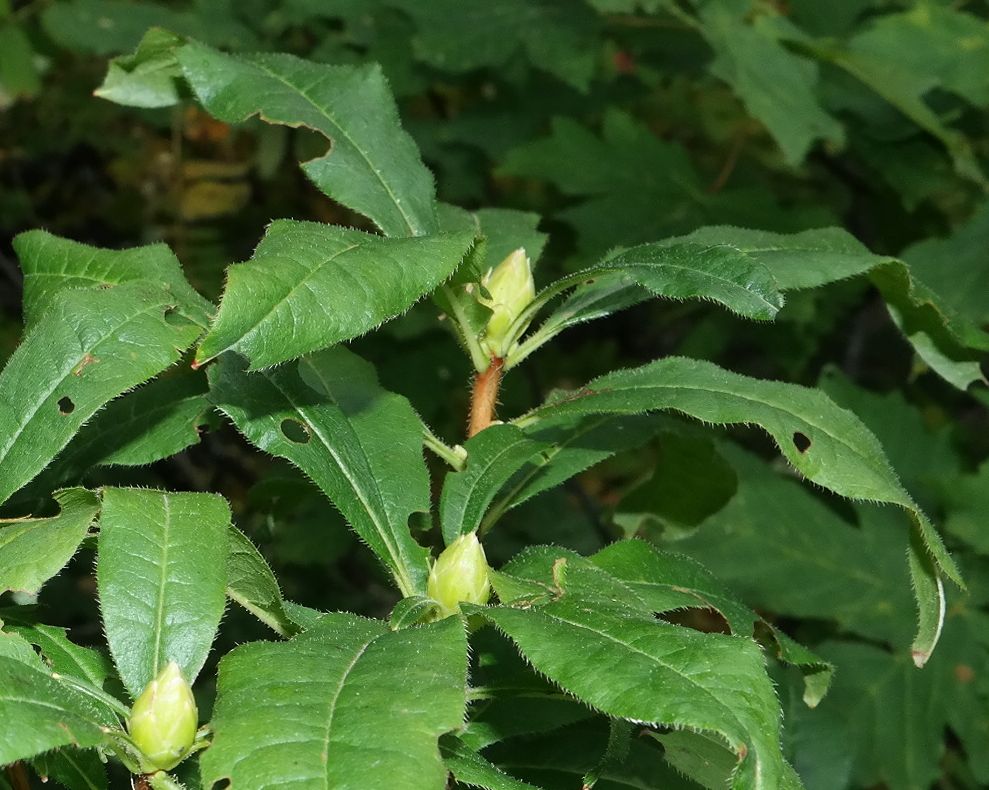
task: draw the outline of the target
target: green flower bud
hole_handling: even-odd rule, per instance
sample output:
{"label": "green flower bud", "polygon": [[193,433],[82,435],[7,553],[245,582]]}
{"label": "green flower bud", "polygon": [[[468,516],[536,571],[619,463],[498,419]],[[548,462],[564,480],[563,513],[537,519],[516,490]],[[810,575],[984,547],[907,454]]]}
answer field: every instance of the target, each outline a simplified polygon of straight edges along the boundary
{"label": "green flower bud", "polygon": [[488,601],[490,594],[489,569],[483,549],[475,532],[458,538],[443,551],[431,569],[427,584],[427,595],[440,604],[442,616],[446,617],[460,611],[460,602],[483,604]]}
{"label": "green flower bud", "polygon": [[488,271],[481,281],[482,286],[489,292],[490,298],[479,296],[479,301],[493,311],[486,328],[482,344],[489,356],[503,358],[508,354],[512,340],[509,336],[509,330],[516,319],[535,297],[535,288],[530,261],[523,248],[519,248],[511,253],[496,267]]}
{"label": "green flower bud", "polygon": [[133,705],[128,722],[131,737],[150,765],[159,770],[169,770],[179,763],[188,752],[195,738],[198,722],[198,712],[190,686],[185,680],[177,663],[171,662],[150,682]]}

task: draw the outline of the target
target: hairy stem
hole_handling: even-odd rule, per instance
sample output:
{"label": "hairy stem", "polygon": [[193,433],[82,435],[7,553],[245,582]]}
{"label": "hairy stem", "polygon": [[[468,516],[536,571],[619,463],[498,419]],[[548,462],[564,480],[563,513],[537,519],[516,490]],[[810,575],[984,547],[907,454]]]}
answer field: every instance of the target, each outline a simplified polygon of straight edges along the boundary
{"label": "hairy stem", "polygon": [[454,470],[459,471],[463,468],[466,456],[465,451],[460,447],[451,447],[447,445],[434,434],[428,427],[424,425],[424,445],[438,456],[449,463]]}
{"label": "hairy stem", "polygon": [[498,392],[504,363],[503,359],[499,357],[493,357],[487,369],[475,376],[472,394],[470,415],[468,427],[468,438],[472,437],[489,426],[494,418]]}

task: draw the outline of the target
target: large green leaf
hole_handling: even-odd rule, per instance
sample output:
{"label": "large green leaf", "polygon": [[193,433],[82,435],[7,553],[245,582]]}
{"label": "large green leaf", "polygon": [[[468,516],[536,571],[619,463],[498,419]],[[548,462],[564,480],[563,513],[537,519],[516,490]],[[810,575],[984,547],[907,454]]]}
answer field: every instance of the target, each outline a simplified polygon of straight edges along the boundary
{"label": "large green leaf", "polygon": [[35,593],[50,578],[59,572],[75,553],[95,519],[99,506],[96,496],[85,489],[73,488],[57,492],[53,495],[60,507],[60,513],[54,517],[0,520],[0,591],[14,590]]}
{"label": "large green leaf", "polygon": [[201,759],[202,778],[207,787],[225,778],[235,786],[255,788],[283,787],[287,782],[298,788],[399,787],[443,790],[447,776],[437,745],[438,736],[462,726],[465,704],[467,658],[464,628],[459,618],[449,618],[437,624],[390,631],[385,623],[345,614],[328,614],[297,638],[284,643],[255,643],[236,648],[221,661],[216,705],[213,718],[214,742]]}
{"label": "large green leaf", "polygon": [[407,521],[412,513],[430,510],[429,481],[422,450],[422,423],[406,399],[382,389],[371,366],[341,346],[307,357],[298,363],[256,373],[247,373],[234,357],[225,357],[210,369],[211,398],[218,408],[230,417],[246,438],[260,449],[291,461],[318,485],[391,572],[404,595],[423,593],[428,572],[427,551],[412,538]]}
{"label": "large green leaf", "polygon": [[183,274],[179,261],[166,245],[158,244],[122,250],[101,249],[53,235],[43,230],[31,230],[14,238],[13,245],[24,273],[24,320],[27,327],[33,326],[59,293],[72,289],[96,289],[128,282],[143,282],[156,286],[165,286],[170,290],[181,313],[205,328],[214,307],[190,285]]}
{"label": "large green leaf", "polygon": [[249,358],[253,370],[270,366],[358,336],[401,313],[452,275],[473,242],[473,234],[445,234],[422,238],[388,239],[354,230],[316,223],[281,220],[272,223],[250,261],[229,268],[225,293],[216,319],[196,354],[199,365],[227,350],[237,351]]}
{"label": "large green leaf", "polygon": [[205,109],[223,122],[238,123],[256,114],[269,123],[308,127],[326,136],[333,146],[327,154],[303,164],[304,171],[323,192],[346,206],[370,218],[388,236],[427,235],[436,230],[433,178],[422,162],[414,142],[401,128],[395,104],[379,66],[333,66],[304,61],[289,55],[228,55],[194,42],[179,49],[177,56],[188,82]]}
{"label": "large green leaf", "polygon": [[767,630],[776,642],[777,654],[782,661],[798,666],[806,678],[805,702],[812,707],[817,705],[829,686],[833,669],[827,662],[790,640],[737,598],[706,568],[690,557],[670,552],[663,552],[641,540],[624,540],[612,544],[589,558],[592,562],[623,582],[639,596],[653,612],[662,613],[687,608],[708,608],[722,614],[733,634],[752,637],[757,623]]}
{"label": "large green leaf", "polygon": [[752,639],[703,633],[657,621],[633,590],[601,569],[563,557],[553,563],[551,584],[544,595],[524,601],[523,607],[470,608],[471,613],[481,615],[510,637],[535,669],[587,704],[613,717],[639,722],[709,731],[725,738],[740,761],[731,786],[739,788],[783,788],[788,771],[779,746],[780,710],[764,667],[762,653]]}
{"label": "large green leaf", "polygon": [[201,493],[172,493],[139,489],[105,488],[103,494],[97,566],[97,577],[103,621],[109,646],[122,681],[135,698],[170,660],[178,663],[185,678],[192,683],[205,661],[224,608],[230,512],[226,501],[218,495]]}
{"label": "large green leaf", "polygon": [[0,719],[5,723],[0,738],[0,765],[31,757],[61,746],[91,747],[104,742],[104,727],[116,725],[116,721],[87,698],[60,683],[49,674],[20,661],[6,657],[0,657]]}
{"label": "large green leaf", "polygon": [[111,399],[147,380],[177,361],[182,350],[192,343],[200,330],[192,323],[172,320],[165,315],[176,302],[170,292],[138,282],[119,285],[107,290],[73,290],[60,295],[38,321],[9,360],[0,377],[0,503],[36,476],[57,454],[87,420]]}
{"label": "large green leaf", "polygon": [[575,393],[561,395],[517,420],[520,425],[536,425],[541,418],[608,413],[630,414],[656,410],[674,410],[712,424],[757,424],[771,435],[788,461],[806,478],[845,497],[899,505],[911,515],[929,556],[914,554],[916,560],[911,564],[920,622],[914,648],[917,663],[924,663],[938,640],[943,616],[943,593],[936,575],[938,570],[960,584],[959,572],[930,522],[902,486],[873,434],[852,413],[838,407],[823,393],[792,384],[758,380],[729,372],[707,362],[671,357],[634,369],[620,371],[599,377]]}

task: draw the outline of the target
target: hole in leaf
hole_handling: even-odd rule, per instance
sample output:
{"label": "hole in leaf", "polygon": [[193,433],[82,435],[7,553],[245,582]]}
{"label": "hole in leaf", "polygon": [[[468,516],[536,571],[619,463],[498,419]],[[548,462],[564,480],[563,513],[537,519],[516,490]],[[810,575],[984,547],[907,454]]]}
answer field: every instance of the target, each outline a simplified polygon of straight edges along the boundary
{"label": "hole in leaf", "polygon": [[690,607],[683,609],[673,610],[656,614],[656,618],[661,621],[707,633],[716,633],[731,634],[731,628],[722,614],[713,608],[701,607]]}
{"label": "hole in leaf", "polygon": [[281,422],[280,428],[283,434],[289,441],[299,444],[307,444],[310,440],[310,433],[308,428],[302,423],[296,420],[286,419]]}
{"label": "hole in leaf", "polygon": [[799,452],[804,453],[810,448],[811,444],[810,438],[801,432],[798,431],[793,433],[792,442]]}
{"label": "hole in leaf", "polygon": [[58,407],[60,414],[65,415],[71,414],[75,408],[75,403],[67,396],[61,398],[58,402]]}

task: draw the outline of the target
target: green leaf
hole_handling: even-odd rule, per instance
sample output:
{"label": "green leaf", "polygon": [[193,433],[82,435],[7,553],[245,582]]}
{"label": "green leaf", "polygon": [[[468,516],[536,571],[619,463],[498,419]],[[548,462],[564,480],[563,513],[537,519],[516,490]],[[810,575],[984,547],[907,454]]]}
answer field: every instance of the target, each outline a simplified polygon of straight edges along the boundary
{"label": "green leaf", "polygon": [[401,599],[393,609],[389,619],[389,627],[393,630],[398,630],[429,621],[440,611],[440,605],[434,600],[425,596],[418,595]]}
{"label": "green leaf", "polygon": [[773,19],[759,14],[749,23],[750,14],[741,15],[728,3],[705,3],[700,11],[700,31],[717,54],[710,68],[712,73],[729,84],[745,105],[750,114],[764,124],[779,144],[787,163],[795,165],[800,163],[816,140],[823,139],[840,145],[844,140],[844,132],[840,123],[823,109],[816,93],[818,70],[816,64],[789,51],[776,38]]}
{"label": "green leaf", "polygon": [[555,217],[569,224],[577,235],[579,251],[585,256],[599,256],[618,245],[625,247],[692,230],[716,218],[721,222],[754,225],[771,223],[776,230],[796,230],[830,221],[828,212],[816,206],[781,206],[767,190],[740,185],[712,193],[681,144],[663,139],[650,126],[610,106],[604,112],[600,137],[569,117],[553,118],[551,136],[522,144],[508,153],[499,169],[500,174],[543,179],[555,185],[563,194],[581,197],[583,201],[555,213]]}
{"label": "green leaf", "polygon": [[508,355],[506,369],[513,367],[554,336],[570,326],[604,316],[642,301],[644,290],[656,296],[678,300],[699,299],[716,302],[742,316],[756,320],[772,320],[783,305],[783,298],[768,268],[739,249],[723,244],[706,245],[665,241],[631,248],[612,254],[600,263],[558,280],[538,294],[525,313],[530,318],[546,303],[570,289],[575,291],[563,306],[548,318],[529,340]]}
{"label": "green leaf", "polygon": [[11,590],[36,593],[46,581],[59,572],[73,556],[96,518],[100,504],[94,494],[80,487],[55,492],[54,497],[61,509],[58,515],[45,518],[14,519],[6,522],[0,519],[0,591]]}
{"label": "green leaf", "polygon": [[509,481],[502,494],[493,505],[488,507],[480,526],[481,534],[485,534],[505,512],[556,486],[614,455],[638,447],[651,439],[658,426],[654,417],[636,415],[631,417],[598,417],[541,422],[528,435],[543,447]]}
{"label": "green leaf", "polygon": [[758,320],[771,320],[783,305],[783,299],[769,270],[762,264],[734,247],[723,244],[706,245],[688,243],[674,244],[662,242],[626,249],[589,268],[576,273],[550,286],[549,291],[557,294],[564,288],[585,284],[598,276],[621,274],[627,283],[641,286],[657,296],[678,300],[703,299],[716,302],[742,316]]}
{"label": "green leaf", "polygon": [[111,403],[82,429],[66,450],[65,459],[59,459],[59,465],[66,461],[74,470],[83,471],[92,466],[142,466],[172,456],[199,442],[200,436],[198,428],[206,424],[210,406],[207,396],[208,387],[204,375],[184,372],[156,379]]}
{"label": "green leaf", "polygon": [[179,49],[178,58],[188,82],[205,109],[223,122],[238,123],[256,114],[268,123],[307,127],[324,135],[333,144],[330,152],[301,166],[317,187],[338,202],[370,218],[387,236],[414,236],[431,234],[437,230],[433,178],[422,162],[414,142],[401,127],[393,98],[379,66],[332,66],[304,61],[289,55],[267,54],[244,56],[227,55],[195,42]]}
{"label": "green leaf", "polygon": [[168,107],[178,103],[182,96],[182,72],[176,57],[176,49],[184,42],[181,37],[160,28],[151,28],[144,36],[133,54],[119,56],[110,61],[107,73],[101,86],[94,91],[95,95],[122,105],[146,108]]}
{"label": "green leaf", "polygon": [[413,41],[415,54],[423,61],[446,72],[460,73],[486,67],[499,71],[516,69],[525,51],[528,62],[582,91],[587,90],[595,68],[596,17],[582,4],[574,4],[559,0],[501,0],[496,4],[466,6],[456,0],[433,0],[427,4],[411,0],[390,0],[390,4],[399,7],[414,19],[418,30]]}
{"label": "green leaf", "polygon": [[728,785],[735,763],[735,757],[725,745],[716,738],[704,733],[694,733],[687,731],[674,731],[663,733],[649,733],[662,744],[666,761],[684,776],[690,777],[709,790],[720,790]]}
{"label": "green leaf", "polygon": [[894,321],[919,354],[938,374],[960,389],[981,378],[974,351],[989,351],[989,334],[964,315],[958,313],[927,286],[915,278],[909,268],[897,259],[873,254],[847,232],[838,228],[822,228],[794,234],[780,234],[721,226],[700,229],[684,237],[663,242],[673,244],[687,242],[728,244],[739,249],[764,264],[771,272],[781,290],[801,290],[820,286],[856,275],[867,274],[883,295]]}
{"label": "green leaf", "polygon": [[527,436],[518,428],[508,424],[490,426],[469,440],[463,447],[467,452],[466,464],[462,471],[448,474],[445,479],[439,507],[441,528],[445,543],[449,546],[457,537],[477,531],[491,502],[508,480],[545,446]]}
{"label": "green leaf", "polygon": [[0,503],[36,476],[69,441],[81,426],[112,398],[149,379],[178,360],[182,350],[192,343],[200,330],[192,324],[171,322],[166,315],[175,299],[168,292],[139,283],[128,283],[105,290],[74,290],[60,295],[15,350],[0,377]]}
{"label": "green leaf", "polygon": [[945,522],[945,528],[949,533],[963,541],[975,551],[984,556],[989,556],[989,536],[986,529],[986,514],[989,510],[989,459],[982,463],[974,474],[949,478],[943,482],[944,496],[948,510],[948,515]]}
{"label": "green leaf", "polygon": [[427,551],[413,540],[408,525],[410,514],[430,510],[429,481],[422,448],[422,423],[406,399],[381,389],[371,365],[339,346],[306,358],[299,363],[250,374],[232,357],[223,358],[209,370],[212,400],[234,423],[250,442],[266,452],[287,459],[304,472],[338,507],[352,527],[393,574],[403,595],[424,594],[428,570]]}
{"label": "green leaf", "polygon": [[606,317],[636,305],[651,298],[652,292],[630,281],[628,277],[620,270],[599,275],[577,286],[551,314],[542,322],[536,334],[544,343],[567,329],[580,324]]}
{"label": "green leaf", "polygon": [[0,64],[0,93],[4,106],[21,97],[33,97],[41,90],[41,80],[34,50],[29,37],[21,26],[10,22],[0,23],[0,50],[5,54]]}
{"label": "green leaf", "polygon": [[483,208],[474,213],[479,230],[485,241],[485,255],[488,268],[495,266],[516,249],[520,247],[524,248],[533,267],[537,265],[549,236],[537,230],[541,217],[535,213],[503,208]]}
{"label": "green leaf", "polygon": [[734,596],[714,575],[695,560],[687,556],[661,551],[643,541],[626,540],[613,543],[590,558],[592,562],[623,582],[654,612],[661,613],[687,608],[707,608],[721,613],[734,635],[752,637],[757,623],[768,630],[776,641],[781,661],[796,664],[807,677],[806,703],[815,707],[827,691],[833,671],[833,667],[777,630]]}
{"label": "green leaf", "polygon": [[32,765],[44,782],[52,780],[69,790],[101,790],[108,787],[106,767],[95,750],[84,750],[69,748],[63,748],[43,755],[32,760]]}
{"label": "green leaf", "polygon": [[230,516],[227,502],[218,495],[198,493],[172,493],[138,489],[104,488],[98,549],[97,578],[103,621],[111,653],[125,687],[135,699],[170,660],[178,663],[186,680],[192,683],[204,663],[224,609]]}
{"label": "green leaf", "polygon": [[438,235],[424,238],[388,239],[358,231],[316,223],[279,220],[271,224],[250,261],[228,268],[226,288],[217,318],[197,351],[197,365],[231,349],[249,358],[252,369],[264,368],[345,341],[364,333],[401,313],[452,275],[474,240],[471,234]]}
{"label": "green leaf", "polygon": [[102,743],[105,737],[102,728],[116,725],[116,721],[87,698],[58,682],[48,674],[19,661],[0,656],[0,720],[5,721],[5,737],[0,740],[0,764],[6,764],[31,757],[62,746],[91,747]]}
{"label": "green leaf", "polygon": [[[595,379],[577,393],[561,397],[528,413],[517,422],[523,426],[537,423],[541,418],[608,413],[631,414],[660,409],[671,409],[709,423],[724,425],[747,423],[758,424],[771,435],[788,461],[807,479],[844,497],[898,505],[910,514],[926,549],[939,571],[961,585],[960,573],[930,522],[901,485],[873,434],[850,412],[840,408],[821,392],[791,384],[759,380],[732,373],[707,362],[669,357],[635,369],[615,372]],[[937,642],[939,634],[941,597],[917,596],[921,628],[914,646],[917,662],[922,665]]]}
{"label": "green leaf", "polygon": [[[18,633],[6,630],[0,630],[0,657],[24,663],[42,672],[49,672],[48,668],[29,642]],[[9,611],[4,610],[3,615],[9,618]]]}
{"label": "green leaf", "polygon": [[932,289],[951,308],[959,314],[984,325],[989,322],[989,258],[984,254],[989,241],[989,201],[982,204],[973,217],[947,238],[932,238],[913,245],[903,251],[902,257],[908,264],[913,275]]}
{"label": "green leaf", "polygon": [[59,237],[42,230],[32,230],[18,235],[12,242],[24,273],[24,314],[26,327],[32,328],[60,293],[74,289],[103,289],[124,283],[143,282],[151,286],[168,288],[174,299],[173,303],[183,316],[205,328],[215,308],[190,285],[183,274],[179,261],[166,245],[158,244],[121,250],[102,249]]}
{"label": "green leaf", "polygon": [[202,778],[207,787],[225,778],[234,785],[262,789],[284,785],[287,778],[298,788],[357,787],[414,787],[444,789],[447,776],[436,744],[439,736],[463,725],[467,661],[464,628],[458,617],[435,624],[392,631],[383,623],[345,614],[328,614],[303,634],[286,643],[255,643],[236,648],[220,662],[217,702],[212,723],[214,743],[201,759]]}
{"label": "green leaf", "polygon": [[903,12],[873,17],[849,43],[849,48],[882,62],[901,79],[910,81],[920,96],[938,88],[946,89],[962,97],[975,107],[982,108],[989,103],[989,86],[979,75],[989,71],[989,34],[984,19],[954,7],[923,3]]}
{"label": "green leaf", "polygon": [[[537,738],[517,738],[493,746],[484,752],[486,757],[503,769],[547,790],[569,790],[580,787],[587,772],[594,769],[602,756],[608,738],[607,723],[599,717],[597,721],[580,723]],[[697,790],[697,786],[665,764],[661,750],[647,738],[634,738],[630,744],[629,755],[624,762],[606,769],[595,785],[595,790],[629,790],[633,788],[661,788],[665,790]]]}
{"label": "green leaf", "polygon": [[229,531],[229,553],[227,559],[227,578],[226,595],[282,636],[289,636],[299,630],[285,611],[283,598],[277,580],[264,558],[248,537],[231,524]]}
{"label": "green leaf", "polygon": [[675,543],[676,550],[693,556],[753,607],[789,617],[836,620],[841,629],[875,640],[891,642],[898,648],[909,643],[911,627],[909,578],[902,558],[909,545],[903,530],[904,518],[892,510],[863,505],[857,508],[858,524],[849,522],[824,500],[752,455],[726,443],[719,447],[720,453],[730,462],[738,477],[738,491],[724,508],[707,519],[694,534]]}
{"label": "green leaf", "polygon": [[510,637],[535,669],[586,703],[608,715],[632,721],[715,732],[725,738],[739,758],[733,788],[779,788],[786,771],[779,744],[779,708],[758,647],[751,639],[698,632],[661,622],[642,610],[642,603],[631,589],[601,570],[563,558],[553,563],[553,575],[557,589],[542,606],[531,602],[525,609],[469,607]]}
{"label": "green leaf", "polygon": [[18,624],[17,620],[8,620],[11,632],[19,634],[28,642],[39,649],[55,673],[76,678],[101,689],[105,680],[112,674],[112,666],[108,656],[102,651],[77,645],[68,638],[67,629],[38,623]]}
{"label": "green leaf", "polygon": [[241,49],[260,48],[260,41],[239,13],[239,6],[230,0],[212,0],[177,9],[163,4],[138,0],[66,0],[45,8],[41,16],[44,31],[58,44],[72,51],[105,55],[128,51],[136,47],[150,27],[163,27],[218,45]]}
{"label": "green leaf", "polygon": [[[939,114],[925,101],[925,95],[931,87],[928,76],[932,61],[928,58],[918,62],[919,71],[924,75],[918,79],[918,69],[902,69],[901,54],[893,59],[889,58],[891,49],[901,53],[904,42],[897,40],[894,49],[887,46],[875,49],[874,37],[867,31],[855,36],[845,45],[826,40],[813,41],[790,26],[781,31],[784,38],[821,60],[835,65],[854,77],[923,130],[940,141],[951,157],[957,174],[984,187],[986,179],[971,144],[961,132],[946,125]],[[926,45],[922,51],[929,52]]]}
{"label": "green leaf", "polygon": [[720,454],[708,436],[696,436],[691,432],[664,432],[659,439],[659,455],[651,477],[629,491],[619,503],[613,518],[628,536],[648,534],[659,531],[665,538],[689,533],[706,518],[721,509],[735,494],[737,487],[736,473]]}
{"label": "green leaf", "polygon": [[487,790],[537,790],[534,786],[513,778],[506,774],[464,743],[461,739],[448,733],[440,738],[440,747],[444,763],[458,783]]}

